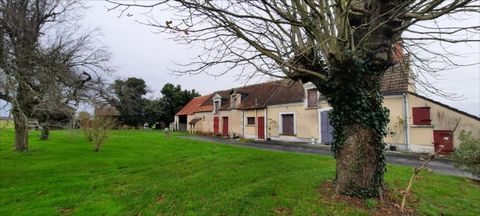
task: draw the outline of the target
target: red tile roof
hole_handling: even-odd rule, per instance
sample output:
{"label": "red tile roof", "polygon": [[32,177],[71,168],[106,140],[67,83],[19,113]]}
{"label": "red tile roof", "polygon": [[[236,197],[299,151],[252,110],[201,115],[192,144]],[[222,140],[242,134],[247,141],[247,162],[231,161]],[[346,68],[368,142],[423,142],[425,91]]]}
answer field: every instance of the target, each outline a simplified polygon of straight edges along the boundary
{"label": "red tile roof", "polygon": [[391,67],[384,73],[381,84],[381,92],[384,94],[390,94],[407,92],[408,91],[409,81],[409,76],[410,66],[409,61],[408,59],[403,62],[401,62]]}
{"label": "red tile roof", "polygon": [[190,102],[181,109],[176,115],[189,115],[199,111],[207,109],[206,111],[210,111],[208,109],[208,107],[203,107],[201,106],[206,100],[210,98],[211,95],[207,95],[205,96],[201,96],[193,98]]}
{"label": "red tile roof", "polygon": [[[264,108],[269,105],[275,105],[302,102],[305,98],[305,93],[303,85],[300,81],[284,80],[277,80],[268,82],[251,85],[227,90],[217,91],[210,95],[196,98],[186,105],[177,115],[186,115],[197,112],[208,112],[213,110],[213,96],[218,95],[222,98],[220,110],[230,110],[230,95],[235,92],[241,94],[241,101],[240,106],[236,109],[253,109]],[[383,77],[381,85],[381,92],[386,95],[391,94],[403,93],[408,91],[408,73],[410,69],[408,65],[408,58],[404,61],[392,67],[386,71]]]}

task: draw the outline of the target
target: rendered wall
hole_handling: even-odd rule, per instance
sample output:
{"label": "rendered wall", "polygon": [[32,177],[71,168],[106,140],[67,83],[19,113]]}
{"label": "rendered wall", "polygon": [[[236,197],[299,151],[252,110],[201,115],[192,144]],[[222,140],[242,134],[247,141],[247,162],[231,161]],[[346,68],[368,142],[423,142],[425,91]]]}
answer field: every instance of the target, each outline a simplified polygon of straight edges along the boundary
{"label": "rendered wall", "polygon": [[[265,109],[256,109],[254,110],[243,110],[243,115],[244,137],[246,138],[253,139],[257,139],[258,137],[258,117],[263,117],[267,118],[265,115]],[[251,125],[247,125],[247,118],[250,117],[254,117],[255,119],[255,124]],[[268,137],[268,132],[266,132],[266,137]],[[268,125],[268,120],[267,123]]]}
{"label": "rendered wall", "polygon": [[[480,137],[480,121],[476,119],[458,112],[416,96],[409,94],[408,98],[409,104],[409,121],[411,136],[410,143],[413,145],[426,146],[433,151],[433,130],[453,130],[459,119],[460,121],[458,126],[454,133],[454,148],[458,147],[460,143],[458,139],[459,135],[462,130],[469,131],[476,137]],[[430,118],[432,121],[430,127],[420,126],[413,126],[412,107],[430,107]]]}
{"label": "rendered wall", "polygon": [[187,117],[187,123],[191,121],[192,119],[197,118],[201,118],[201,120],[197,122],[194,126],[188,126],[188,130],[191,132],[209,132],[213,133],[213,116],[211,112],[202,112],[198,113],[195,113]]}
{"label": "rendered wall", "polygon": [[[314,139],[318,139],[319,135],[318,114],[317,109],[306,108],[303,102],[299,103],[279,105],[275,106],[271,106],[267,107],[267,117],[268,115],[267,124],[267,136],[274,140],[297,141],[309,141],[313,138]],[[279,134],[280,126],[280,117],[281,113],[294,113],[295,117],[295,124],[296,136],[287,136]]]}

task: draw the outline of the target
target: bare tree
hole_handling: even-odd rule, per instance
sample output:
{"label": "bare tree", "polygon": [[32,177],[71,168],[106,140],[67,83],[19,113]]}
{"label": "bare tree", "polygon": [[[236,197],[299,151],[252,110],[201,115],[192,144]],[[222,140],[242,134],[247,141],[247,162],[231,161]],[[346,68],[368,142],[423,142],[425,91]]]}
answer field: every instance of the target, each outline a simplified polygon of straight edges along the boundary
{"label": "bare tree", "polygon": [[[196,61],[186,64],[187,68],[183,73],[195,73],[204,72],[214,65],[223,65],[227,67],[226,73],[235,68],[240,68],[241,73],[255,72],[277,77],[312,82],[325,97],[333,108],[331,115],[334,132],[333,150],[337,161],[336,176],[336,193],[366,198],[380,196],[383,190],[385,167],[383,138],[386,134],[386,125],[388,121],[388,110],[382,106],[383,97],[380,91],[380,82],[385,71],[394,65],[403,62],[395,62],[395,44],[402,44],[407,51],[412,49],[408,45],[421,48],[424,41],[441,41],[446,43],[479,42],[478,38],[458,37],[469,33],[478,34],[479,26],[443,26],[417,28],[427,21],[465,13],[477,16],[480,8],[478,1],[468,0],[270,0],[234,0],[226,1],[204,0],[160,0],[156,2],[141,2],[109,1],[113,4],[110,9],[119,11],[123,14],[133,7],[173,11],[175,19],[159,20],[154,17],[142,22],[163,32],[178,33],[177,40],[201,45],[205,51]],[[428,64],[424,64],[422,69],[433,71],[433,67],[428,68]],[[408,31],[409,37],[402,39],[402,35]],[[416,53],[411,53],[412,58],[417,58]]]}
{"label": "bare tree", "polygon": [[114,118],[108,116],[104,116],[96,113],[93,118],[87,116],[83,116],[84,127],[82,128],[85,137],[88,141],[92,143],[95,152],[98,152],[105,141],[108,137],[111,130],[117,127],[118,123]]}
{"label": "bare tree", "polygon": [[27,122],[34,112],[54,110],[58,112],[64,107],[77,105],[81,100],[92,96],[93,90],[103,87],[100,74],[109,70],[105,65],[108,59],[108,53],[103,49],[98,49],[94,47],[91,38],[94,35],[90,33],[74,38],[75,29],[70,26],[75,23],[68,21],[77,19],[75,12],[83,7],[79,0],[0,0],[0,99],[11,103],[15,129],[15,150],[20,151],[28,150],[28,133]]}

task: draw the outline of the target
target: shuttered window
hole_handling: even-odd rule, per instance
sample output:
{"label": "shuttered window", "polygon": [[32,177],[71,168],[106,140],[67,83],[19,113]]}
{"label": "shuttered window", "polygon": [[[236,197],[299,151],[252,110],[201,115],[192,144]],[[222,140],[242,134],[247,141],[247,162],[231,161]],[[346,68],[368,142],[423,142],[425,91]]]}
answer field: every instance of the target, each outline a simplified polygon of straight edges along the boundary
{"label": "shuttered window", "polygon": [[294,115],[292,114],[282,114],[282,134],[287,135],[294,135]]}
{"label": "shuttered window", "polygon": [[413,108],[412,109],[413,121],[413,125],[431,125],[430,112],[430,107],[415,107]]}
{"label": "shuttered window", "polygon": [[318,93],[316,89],[308,89],[307,92],[308,107],[317,107],[318,105]]}

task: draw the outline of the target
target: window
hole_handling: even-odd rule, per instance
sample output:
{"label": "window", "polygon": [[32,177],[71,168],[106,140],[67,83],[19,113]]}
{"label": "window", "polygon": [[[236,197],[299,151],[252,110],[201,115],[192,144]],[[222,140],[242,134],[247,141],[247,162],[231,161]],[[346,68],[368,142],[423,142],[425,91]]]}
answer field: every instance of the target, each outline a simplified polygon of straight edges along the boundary
{"label": "window", "polygon": [[255,117],[247,117],[247,125],[254,125],[255,123]]}
{"label": "window", "polygon": [[281,115],[281,119],[282,123],[281,124],[282,128],[281,133],[284,135],[295,135],[294,115],[295,114],[283,114]]}
{"label": "window", "polygon": [[318,105],[318,93],[316,89],[308,89],[307,92],[308,107],[317,107]]}
{"label": "window", "polygon": [[218,113],[220,105],[220,101],[218,100],[216,101],[214,101],[214,113]]}
{"label": "window", "polygon": [[413,121],[413,125],[431,125],[430,112],[430,107],[415,107],[413,108],[412,109]]}
{"label": "window", "polygon": [[231,101],[230,104],[231,102],[230,107],[232,108],[236,108],[237,100],[238,96],[237,94],[233,94],[231,97]]}

